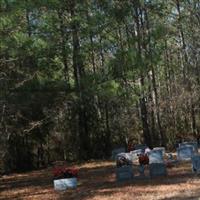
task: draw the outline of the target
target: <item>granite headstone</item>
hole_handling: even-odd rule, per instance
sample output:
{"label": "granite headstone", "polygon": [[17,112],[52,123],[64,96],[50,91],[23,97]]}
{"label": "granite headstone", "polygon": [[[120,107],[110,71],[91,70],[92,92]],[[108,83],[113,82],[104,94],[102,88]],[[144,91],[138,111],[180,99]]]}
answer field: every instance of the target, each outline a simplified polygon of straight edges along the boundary
{"label": "granite headstone", "polygon": [[184,161],[191,160],[192,156],[193,158],[194,152],[194,147],[190,145],[184,145],[186,146],[182,146],[177,149],[177,159],[180,160]]}

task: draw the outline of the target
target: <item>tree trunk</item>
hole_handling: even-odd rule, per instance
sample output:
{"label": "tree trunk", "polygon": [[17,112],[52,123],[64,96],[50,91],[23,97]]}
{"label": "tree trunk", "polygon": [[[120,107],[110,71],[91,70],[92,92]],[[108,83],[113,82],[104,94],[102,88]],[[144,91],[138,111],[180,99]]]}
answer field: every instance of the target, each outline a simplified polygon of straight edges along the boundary
{"label": "tree trunk", "polygon": [[76,13],[76,1],[71,1],[71,8],[70,6],[71,16],[73,21],[72,26],[72,31],[73,51],[73,65],[75,81],[76,89],[77,93],[79,97],[78,118],[78,122],[79,140],[80,145],[79,150],[79,158],[80,160],[87,159],[89,155],[90,151],[90,136],[89,136],[87,120],[86,107],[87,100],[83,93],[84,87],[82,82],[82,78],[83,78],[85,73],[84,71],[84,67],[83,62],[80,51],[80,44],[79,35],[78,31],[80,26],[78,21],[75,21]]}
{"label": "tree trunk", "polygon": [[[144,80],[143,69],[140,69],[140,83],[141,87],[140,102],[141,116],[143,131],[144,142],[149,146],[151,147],[152,145],[151,137],[149,128],[148,119],[148,113],[147,109],[146,102],[147,99],[145,98],[144,87],[145,85]],[[140,21],[139,14],[139,9],[136,4],[135,11],[135,20],[136,24],[137,38],[138,56],[140,60],[141,62],[142,60],[142,47],[141,40],[142,38],[140,24],[139,19]]]}
{"label": "tree trunk", "polygon": [[70,88],[69,78],[68,65],[67,58],[66,45],[68,37],[65,32],[65,28],[63,18],[63,14],[64,10],[63,9],[59,9],[61,10],[58,10],[58,15],[60,23],[60,27],[61,43],[61,51],[62,59],[64,66],[64,78],[66,82],[67,80],[67,84]]}

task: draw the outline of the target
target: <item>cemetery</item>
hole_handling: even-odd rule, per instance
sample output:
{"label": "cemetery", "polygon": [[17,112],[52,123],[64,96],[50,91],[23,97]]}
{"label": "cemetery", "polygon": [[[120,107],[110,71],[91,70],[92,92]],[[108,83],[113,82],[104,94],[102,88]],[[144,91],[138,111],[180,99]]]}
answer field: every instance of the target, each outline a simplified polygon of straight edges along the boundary
{"label": "cemetery", "polygon": [[0,0],[0,189],[0,200],[200,200],[200,0]]}
{"label": "cemetery", "polygon": [[[106,161],[91,161],[86,163],[71,165],[70,168],[62,167],[66,164],[59,161],[58,167],[54,167],[44,170],[31,172],[29,176],[25,174],[18,174],[0,178],[1,183],[0,188],[0,200],[7,199],[14,199],[18,197],[27,195],[27,199],[52,199],[65,199],[66,196],[73,200],[84,199],[104,200],[105,199],[125,199],[129,200],[133,195],[135,200],[158,199],[199,199],[200,195],[200,152],[195,150],[195,144],[182,144],[178,145],[177,152],[169,152],[163,147],[156,147],[145,153],[145,149],[141,148],[128,152],[122,147],[114,149],[111,153],[111,159]],[[38,187],[45,191],[41,193],[37,190]],[[24,189],[20,190],[22,184]],[[148,192],[148,197],[144,195]],[[52,170],[53,170],[54,179],[52,175]],[[161,189],[165,186],[166,190]],[[4,190],[5,186],[8,190]],[[168,193],[171,189],[172,192]],[[127,192],[127,194],[122,193]]]}

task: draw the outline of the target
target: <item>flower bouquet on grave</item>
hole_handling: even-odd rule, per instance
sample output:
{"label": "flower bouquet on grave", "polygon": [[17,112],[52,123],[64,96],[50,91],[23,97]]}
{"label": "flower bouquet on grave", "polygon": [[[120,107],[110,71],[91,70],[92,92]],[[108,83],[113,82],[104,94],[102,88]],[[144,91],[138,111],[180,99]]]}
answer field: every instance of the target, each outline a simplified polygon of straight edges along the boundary
{"label": "flower bouquet on grave", "polygon": [[138,171],[140,175],[141,176],[145,176],[145,165],[149,165],[149,159],[148,154],[139,154],[138,157],[139,164]]}
{"label": "flower bouquet on grave", "polygon": [[149,163],[149,158],[147,154],[142,154],[138,155],[138,157],[140,166],[141,165],[148,165]]}
{"label": "flower bouquet on grave", "polygon": [[78,169],[63,167],[57,167],[53,169],[54,179],[59,179],[68,178],[72,178],[76,177],[77,179],[78,173]]}
{"label": "flower bouquet on grave", "polygon": [[54,181],[54,186],[55,190],[64,190],[68,188],[73,188],[77,187],[77,181],[78,173],[78,169],[63,167],[56,167],[53,169]]}

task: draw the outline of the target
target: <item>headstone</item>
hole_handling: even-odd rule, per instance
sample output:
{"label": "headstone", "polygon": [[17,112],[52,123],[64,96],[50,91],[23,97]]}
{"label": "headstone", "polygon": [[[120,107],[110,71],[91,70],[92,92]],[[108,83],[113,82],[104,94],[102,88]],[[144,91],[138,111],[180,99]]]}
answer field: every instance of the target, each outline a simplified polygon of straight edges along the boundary
{"label": "headstone", "polygon": [[192,158],[194,154],[194,150],[193,146],[189,145],[184,145],[186,146],[179,147],[177,150],[177,156],[178,160],[182,160],[184,161],[191,160],[191,158]]}
{"label": "headstone", "polygon": [[121,153],[125,153],[125,148],[123,147],[119,148],[117,148],[112,151],[112,159],[114,159],[115,161],[117,154]]}
{"label": "headstone", "polygon": [[154,178],[152,177],[165,176],[167,175],[167,171],[166,167],[164,163],[152,163],[149,165],[149,169],[150,177]]}
{"label": "headstone", "polygon": [[133,174],[132,166],[130,165],[128,166],[124,166],[117,168],[116,169],[116,177],[117,181],[124,181],[133,179],[134,175]]}
{"label": "headstone", "polygon": [[150,164],[155,163],[164,163],[163,154],[162,150],[153,150],[149,152],[149,162]]}
{"label": "headstone", "polygon": [[184,143],[180,143],[179,146],[180,147],[188,146],[189,145],[193,146],[194,150],[194,153],[197,154],[198,154],[198,146],[197,142],[182,142]]}
{"label": "headstone", "polygon": [[155,150],[161,150],[163,154],[164,157],[165,153],[165,147],[156,147],[152,149]]}
{"label": "headstone", "polygon": [[196,155],[192,157],[192,168],[193,172],[198,173],[196,174],[200,174],[200,155]]}
{"label": "headstone", "polygon": [[77,178],[64,178],[66,179],[62,179],[54,180],[54,189],[57,190],[66,190],[68,188],[73,188],[77,187]]}

